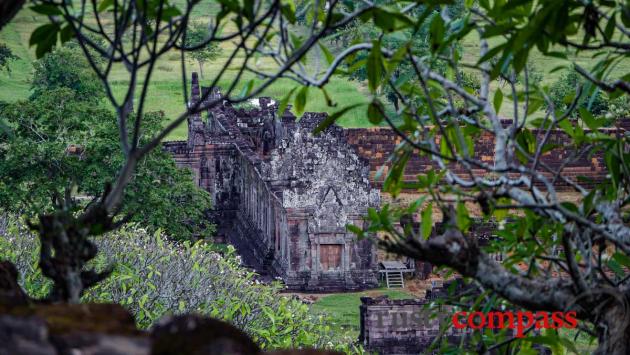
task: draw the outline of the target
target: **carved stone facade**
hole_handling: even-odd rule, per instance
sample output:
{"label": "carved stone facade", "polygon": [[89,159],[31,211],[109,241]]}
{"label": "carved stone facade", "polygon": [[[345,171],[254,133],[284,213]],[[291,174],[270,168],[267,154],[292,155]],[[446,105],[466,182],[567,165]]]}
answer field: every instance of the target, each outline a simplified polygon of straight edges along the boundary
{"label": "carved stone facade", "polygon": [[[378,190],[387,171],[387,159],[401,140],[393,131],[385,128],[343,129],[334,125],[316,137],[311,132],[327,116],[322,113],[305,113],[299,121],[287,109],[281,117],[276,117],[277,105],[269,98],[260,97],[249,109],[233,107],[224,103],[202,114],[191,115],[188,121],[188,141],[166,142],[165,149],[171,152],[179,166],[191,168],[199,185],[211,193],[214,205],[213,218],[218,227],[218,237],[228,240],[236,246],[246,263],[259,270],[281,278],[290,289],[324,291],[368,288],[376,285],[377,262],[375,248],[368,240],[359,241],[344,228],[348,223],[361,224],[368,207],[378,207],[380,199]],[[543,154],[540,159],[552,168],[563,167],[563,175],[573,178],[584,177],[583,185],[589,187],[606,180],[607,173],[601,151],[584,153],[565,166],[562,161],[572,154],[570,139],[562,130],[551,131],[549,141],[558,147]],[[405,182],[415,182],[418,175],[436,167],[428,157],[415,154],[411,156],[403,173]],[[494,137],[484,132],[475,142],[475,157],[483,161],[493,161]],[[208,93],[208,100],[220,99],[221,95],[217,88],[200,88],[197,75],[193,74],[190,105],[199,102],[202,93]],[[615,134],[630,129],[630,120],[619,120],[617,127],[601,129],[603,133]],[[561,179],[555,179],[555,189],[568,192],[572,188]],[[537,137],[544,135],[546,131],[533,129],[532,134]],[[460,168],[453,166],[456,173],[467,174]],[[483,175],[486,171],[473,169],[474,174]],[[383,174],[377,179],[377,172],[384,166]],[[544,170],[543,175],[552,176]]]}
{"label": "carved stone facade", "polygon": [[[258,107],[247,109],[233,107],[228,104],[221,104],[206,112],[188,117],[188,142],[171,142],[164,145],[173,154],[179,166],[191,168],[199,185],[211,193],[213,200],[213,218],[218,227],[218,235],[235,245],[246,264],[283,280],[289,289],[319,291],[364,289],[377,286],[375,246],[368,240],[359,240],[345,228],[348,223],[360,225],[368,207],[378,207],[380,193],[369,184],[369,163],[358,156],[353,147],[347,143],[343,130],[335,125],[316,137],[310,132],[325,118],[324,114],[306,113],[299,122],[287,110],[282,117],[276,117],[277,106],[268,98],[259,98]],[[191,103],[197,102],[204,90],[214,90],[208,99],[220,97],[218,90],[199,87],[197,75],[193,73]]]}

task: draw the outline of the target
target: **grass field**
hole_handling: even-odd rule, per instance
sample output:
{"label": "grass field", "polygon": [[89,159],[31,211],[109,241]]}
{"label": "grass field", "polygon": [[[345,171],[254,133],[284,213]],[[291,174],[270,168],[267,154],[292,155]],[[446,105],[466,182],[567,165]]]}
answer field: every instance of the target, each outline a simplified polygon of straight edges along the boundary
{"label": "grass field", "polygon": [[[530,52],[528,61],[529,65],[542,74],[542,86],[549,86],[559,79],[566,72],[563,70],[553,71],[556,67],[563,66],[569,68],[575,63],[587,69],[591,68],[600,58],[592,59],[591,54],[583,53],[573,54],[567,53],[570,60],[566,60],[555,57],[546,56],[535,49]],[[480,40],[477,32],[473,31],[462,41],[463,53],[463,61],[472,64],[476,63],[479,57],[480,44]],[[513,117],[514,110],[513,104],[506,96],[499,114],[503,117],[508,118]],[[624,75],[630,72],[630,60],[626,60],[618,64],[612,72],[612,75]],[[491,91],[493,92],[500,88],[505,95],[510,91],[509,85],[501,86],[498,81],[491,82]],[[489,49],[499,44],[498,40],[489,40]],[[580,43],[579,36],[575,36],[575,41]],[[561,48],[557,48],[556,51],[561,51]]]}
{"label": "grass field", "polygon": [[[45,17],[24,8],[0,33],[0,42],[6,43],[20,59],[11,63],[11,73],[0,72],[0,101],[14,101],[28,97],[34,57],[34,49],[28,46],[29,36],[35,28],[46,21]],[[152,111],[163,110],[168,119],[173,119],[183,112],[185,105],[183,98],[182,79],[178,53],[166,53],[157,65],[150,86],[147,102],[147,110]],[[332,99],[342,106],[366,102],[368,98],[363,84],[343,77],[336,77],[328,84],[327,89]],[[560,65],[569,65],[569,62],[553,57],[546,57],[533,50],[529,61],[543,74],[543,84],[551,84],[560,76],[561,72],[549,73],[550,70]],[[348,112],[338,121],[344,127],[366,127],[372,125],[367,121],[365,106],[360,106]],[[312,89],[309,94],[306,106],[307,111],[334,113],[338,108],[328,106],[320,90]],[[478,56],[479,40],[474,33],[463,41],[464,60],[473,64]],[[223,56],[213,63],[205,63],[203,70],[206,76],[202,80],[202,85],[208,85],[214,75],[219,69],[229,53],[229,44],[224,44]],[[128,81],[124,68],[114,68],[111,76],[113,89],[116,95],[122,96]],[[295,86],[293,82],[286,80],[280,80],[267,89],[264,95],[279,99]],[[195,10],[195,14],[214,13],[216,5],[209,1],[200,4]],[[183,124],[169,136],[168,140],[185,139],[187,129]],[[513,106],[506,97],[500,113],[504,117],[511,117],[513,113]],[[224,79],[218,85],[224,88],[228,87],[235,75],[235,70],[228,70]],[[618,66],[616,72],[623,73],[630,72],[630,60]],[[262,60],[257,65],[262,69],[272,69],[275,65],[268,60]],[[577,62],[588,67],[591,61],[590,57],[576,57]],[[198,71],[198,64],[190,60],[187,71],[188,78],[191,71]],[[246,76],[234,91],[238,92],[252,76]],[[497,82],[493,82],[493,90],[500,86]],[[508,88],[502,88],[506,93]]]}
{"label": "grass field", "polygon": [[317,300],[311,307],[317,312],[325,313],[331,318],[333,322],[330,326],[336,333],[347,334],[354,338],[358,337],[359,331],[359,307],[361,303],[360,298],[366,296],[374,297],[383,295],[387,295],[392,299],[416,298],[414,296],[404,291],[384,288],[370,291],[351,293],[342,293],[325,296]]}
{"label": "grass field", "polygon": [[[46,21],[45,17],[24,8],[0,33],[0,42],[7,44],[20,59],[11,63],[11,72],[0,72],[0,101],[15,101],[29,97],[30,81],[33,69],[32,62],[35,58],[34,49],[28,46],[29,36],[35,28]],[[178,53],[166,53],[157,65],[151,82],[147,100],[147,109],[151,111],[161,110],[172,120],[184,111],[185,105],[183,98],[181,70]],[[334,101],[343,105],[367,102],[361,86],[357,81],[350,81],[345,78],[334,78],[326,88]],[[324,96],[319,90],[310,90],[306,106],[306,111],[323,112],[335,112],[339,108],[327,106]],[[370,125],[364,117],[365,107],[358,107],[343,116],[339,124],[350,127],[361,127]],[[124,68],[114,68],[111,75],[113,92],[118,96],[122,96],[126,89],[127,76]],[[295,86],[294,82],[282,79],[264,91],[264,95],[279,99]],[[203,70],[205,76],[200,83],[207,86],[226,58],[222,57],[214,63],[205,63]],[[183,124],[169,136],[168,140],[185,139],[187,129]],[[218,84],[224,88],[228,87],[235,75],[235,70],[226,72],[226,78]],[[197,62],[190,61],[187,69],[189,80],[191,72],[199,70]],[[245,76],[235,91],[237,94],[245,84],[253,76]],[[212,6],[204,3],[196,11],[200,12],[207,11],[212,12]],[[259,66],[268,68],[273,64],[262,61]],[[223,55],[229,54],[228,48],[224,48]]]}

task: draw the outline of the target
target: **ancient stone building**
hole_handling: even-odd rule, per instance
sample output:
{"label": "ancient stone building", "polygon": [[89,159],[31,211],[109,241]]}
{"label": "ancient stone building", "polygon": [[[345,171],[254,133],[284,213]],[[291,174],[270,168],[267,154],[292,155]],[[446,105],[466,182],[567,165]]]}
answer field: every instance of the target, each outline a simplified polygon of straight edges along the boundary
{"label": "ancient stone building", "polygon": [[[288,110],[280,117],[276,117],[277,105],[269,98],[259,98],[246,109],[223,104],[205,112],[188,117],[188,141],[165,142],[165,149],[171,152],[179,166],[191,168],[199,185],[211,193],[214,205],[213,218],[218,227],[218,237],[228,240],[237,247],[245,262],[258,270],[281,278],[290,289],[315,290],[358,289],[375,286],[377,264],[375,248],[368,240],[359,241],[344,228],[348,223],[361,224],[368,207],[379,206],[379,188],[383,180],[376,180],[376,174],[402,139],[388,128],[344,129],[334,125],[318,136],[313,136],[312,131],[326,116],[321,113],[306,113],[298,120]],[[551,167],[563,166],[563,174],[572,178],[585,177],[583,185],[592,186],[605,179],[607,174],[601,152],[585,153],[566,166],[562,161],[571,154],[570,139],[563,131],[551,131],[549,142],[556,144],[557,148],[542,155],[541,160]],[[403,174],[406,182],[415,182],[418,175],[436,167],[428,156],[412,155]],[[485,133],[476,139],[475,154],[479,160],[488,161],[493,159],[494,140],[492,135]],[[208,99],[221,98],[218,89],[200,87],[197,76],[193,74],[191,104],[199,101],[202,93],[210,90]],[[608,128],[601,131],[627,130],[630,126],[630,120],[621,120],[618,128]],[[572,190],[561,178],[555,181],[557,191]],[[545,131],[532,130],[536,137]],[[484,170],[472,171],[482,176]]]}
{"label": "ancient stone building", "polygon": [[[288,111],[281,117],[276,117],[277,106],[267,98],[259,98],[257,107],[246,109],[223,104],[207,112],[189,117],[188,142],[167,142],[166,149],[173,153],[178,165],[191,168],[199,185],[211,193],[214,205],[213,218],[217,224],[219,237],[223,237],[236,246],[246,264],[280,278],[292,289],[327,291],[371,288],[377,285],[375,246],[368,240],[359,240],[345,228],[347,224],[361,224],[368,207],[378,207],[380,193],[369,184],[369,163],[358,156],[353,147],[347,143],[343,130],[336,125],[315,137],[311,131],[325,118],[325,114],[307,113],[299,121]],[[197,103],[203,90],[214,90],[209,98],[220,98],[218,90],[199,87],[197,75],[193,73],[191,103]]]}

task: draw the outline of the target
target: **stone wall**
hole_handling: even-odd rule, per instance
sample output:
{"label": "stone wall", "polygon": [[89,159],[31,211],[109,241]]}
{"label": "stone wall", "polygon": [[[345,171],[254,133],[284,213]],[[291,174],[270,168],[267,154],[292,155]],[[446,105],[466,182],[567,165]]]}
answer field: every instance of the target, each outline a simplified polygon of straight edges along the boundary
{"label": "stone wall", "polygon": [[[397,145],[401,143],[401,138],[392,130],[388,128],[360,128],[360,129],[346,129],[347,140],[362,158],[369,162],[370,168],[370,178],[375,186],[380,186],[387,172],[386,167],[380,179],[376,180],[375,175],[382,166],[387,166],[387,160]],[[591,179],[591,183],[584,183],[584,186],[592,187],[599,181],[605,180],[606,175],[605,164],[603,158],[603,152],[587,152],[574,162],[566,166],[563,170],[563,174],[574,179],[581,176]],[[560,167],[564,160],[576,152],[571,146],[571,139],[562,130],[553,130],[548,141],[557,147],[541,155],[541,160],[550,167],[556,169]],[[404,174],[406,182],[415,182],[417,175],[434,168],[435,163],[431,162],[429,157],[416,154],[409,159]],[[475,142],[475,158],[485,162],[493,161],[494,143],[494,137],[485,131]],[[623,132],[630,130],[630,120],[621,120],[618,128],[602,129],[603,133],[613,133],[618,129]],[[559,179],[555,183],[556,189],[560,191],[570,190],[569,186]],[[545,131],[536,129],[531,131],[537,139],[542,139]],[[464,175],[464,171],[460,167],[454,166],[455,172]],[[474,173],[482,176],[485,171],[478,169],[473,169]],[[552,175],[543,172],[547,177]]]}
{"label": "stone wall", "polygon": [[443,306],[437,317],[431,318],[431,311],[425,309],[425,305],[431,301],[427,298],[418,299],[390,300],[386,295],[378,298],[362,297],[360,309],[360,332],[359,341],[367,350],[381,354],[414,354],[425,353],[444,328],[449,327],[444,336],[450,341],[455,342],[459,341],[462,336],[466,336],[468,330],[457,330],[450,326],[451,322],[450,313],[447,306]]}

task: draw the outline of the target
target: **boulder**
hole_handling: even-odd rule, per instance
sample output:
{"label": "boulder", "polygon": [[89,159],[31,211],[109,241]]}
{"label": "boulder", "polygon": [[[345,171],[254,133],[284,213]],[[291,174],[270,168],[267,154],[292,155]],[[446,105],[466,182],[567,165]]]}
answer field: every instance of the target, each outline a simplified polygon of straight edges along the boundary
{"label": "boulder", "polygon": [[182,315],[164,318],[154,328],[151,335],[153,342],[151,355],[252,355],[260,353],[260,349],[245,333],[228,323],[216,319],[194,315]]}

